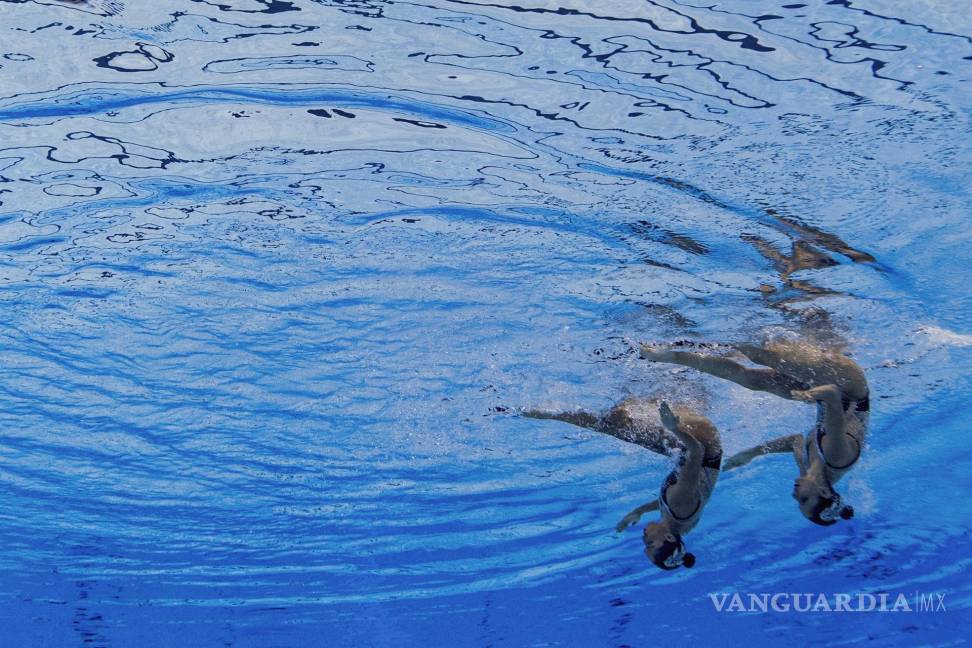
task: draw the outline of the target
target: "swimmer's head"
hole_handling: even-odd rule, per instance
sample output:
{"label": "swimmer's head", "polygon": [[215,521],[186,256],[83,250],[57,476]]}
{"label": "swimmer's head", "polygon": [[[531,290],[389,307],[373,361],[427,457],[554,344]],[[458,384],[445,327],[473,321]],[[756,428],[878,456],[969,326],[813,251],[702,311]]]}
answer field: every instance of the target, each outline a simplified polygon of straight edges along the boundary
{"label": "swimmer's head", "polygon": [[835,524],[839,519],[850,520],[854,514],[854,510],[851,506],[843,504],[840,495],[827,483],[822,484],[805,476],[801,476],[795,480],[792,496],[797,502],[802,514],[809,520],[821,526],[829,526]]}
{"label": "swimmer's head", "polygon": [[673,570],[681,566],[688,568],[694,567],[695,561],[695,555],[685,551],[685,547],[680,536],[672,532],[667,525],[661,522],[651,522],[644,528],[643,539],[645,546],[645,552],[649,559],[658,567],[665,570]]}

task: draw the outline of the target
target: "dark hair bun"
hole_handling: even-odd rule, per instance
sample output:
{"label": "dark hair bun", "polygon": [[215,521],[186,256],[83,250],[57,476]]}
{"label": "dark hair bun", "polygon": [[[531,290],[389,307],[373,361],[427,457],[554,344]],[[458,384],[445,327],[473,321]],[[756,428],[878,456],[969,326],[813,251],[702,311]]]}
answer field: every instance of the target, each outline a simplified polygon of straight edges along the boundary
{"label": "dark hair bun", "polygon": [[686,553],[683,558],[683,562],[682,563],[684,567],[688,568],[692,568],[696,562],[696,558],[694,554],[690,553]]}
{"label": "dark hair bun", "polygon": [[845,520],[851,520],[854,516],[854,510],[852,506],[847,505],[843,507],[840,511],[840,517]]}

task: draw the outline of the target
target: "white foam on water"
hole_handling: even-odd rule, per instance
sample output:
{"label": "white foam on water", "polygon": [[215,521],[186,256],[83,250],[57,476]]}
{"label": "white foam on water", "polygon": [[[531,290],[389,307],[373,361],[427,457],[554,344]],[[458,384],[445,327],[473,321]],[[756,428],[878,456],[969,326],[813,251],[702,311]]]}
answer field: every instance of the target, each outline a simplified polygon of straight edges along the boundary
{"label": "white foam on water", "polygon": [[935,326],[923,326],[918,328],[918,332],[929,336],[934,342],[947,345],[965,347],[972,346],[972,335],[959,333]]}

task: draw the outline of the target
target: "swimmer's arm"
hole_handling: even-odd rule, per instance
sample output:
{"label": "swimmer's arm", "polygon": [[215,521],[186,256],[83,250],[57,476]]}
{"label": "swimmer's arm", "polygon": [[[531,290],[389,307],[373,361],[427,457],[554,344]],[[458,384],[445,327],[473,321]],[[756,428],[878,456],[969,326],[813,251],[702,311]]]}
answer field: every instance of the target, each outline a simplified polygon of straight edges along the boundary
{"label": "swimmer's arm", "polygon": [[747,464],[757,457],[768,454],[774,454],[778,453],[783,454],[794,452],[795,448],[799,448],[803,440],[803,435],[795,434],[771,440],[755,447],[744,450],[734,455],[725,461],[722,465],[722,470],[725,471],[740,467]]}
{"label": "swimmer's arm", "polygon": [[825,385],[803,391],[795,390],[791,393],[794,399],[809,402],[822,402],[825,410],[823,421],[829,442],[834,451],[844,456],[851,451],[845,431],[841,390],[835,385]]}
{"label": "swimmer's arm", "polygon": [[626,528],[637,523],[643,514],[653,511],[660,509],[659,499],[655,499],[636,508],[624,516],[620,522],[616,526],[616,531],[621,532]]}
{"label": "swimmer's arm", "polygon": [[669,407],[668,403],[663,401],[659,409],[663,426],[677,437],[684,447],[684,456],[685,460],[679,471],[679,479],[667,490],[667,503],[676,515],[681,514],[689,515],[696,507],[697,491],[704,451],[703,444],[695,438]]}

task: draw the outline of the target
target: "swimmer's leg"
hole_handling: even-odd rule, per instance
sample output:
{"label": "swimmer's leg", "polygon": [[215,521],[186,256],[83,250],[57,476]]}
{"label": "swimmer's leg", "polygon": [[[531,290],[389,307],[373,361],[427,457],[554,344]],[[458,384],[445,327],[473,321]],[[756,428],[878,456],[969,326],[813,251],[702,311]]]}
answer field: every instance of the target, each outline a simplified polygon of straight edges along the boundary
{"label": "swimmer's leg", "polygon": [[589,412],[579,410],[575,412],[563,412],[559,413],[540,410],[528,410],[521,412],[521,415],[528,418],[558,420],[580,427],[597,430],[601,418]]}
{"label": "swimmer's leg", "polygon": [[623,441],[636,444],[658,454],[671,457],[677,445],[661,427],[641,421],[636,421],[627,409],[627,400],[614,407],[602,416],[583,411],[555,413],[538,410],[528,410],[520,413],[527,418],[558,420],[577,426],[593,430],[616,438]]}
{"label": "swimmer's leg", "polygon": [[794,398],[790,392],[807,387],[789,376],[773,369],[753,369],[727,358],[682,351],[675,351],[643,344],[641,348],[641,357],[650,361],[670,363],[686,366],[735,383],[754,391],[765,391],[789,400]]}
{"label": "swimmer's leg", "polygon": [[844,393],[856,398],[863,398],[868,392],[866,377],[860,367],[852,359],[840,354],[825,353],[819,350],[799,347],[783,344],[768,344],[761,347],[746,345],[738,345],[734,347],[755,363],[769,367],[805,384],[804,389],[833,384],[837,385]]}
{"label": "swimmer's leg", "polygon": [[629,406],[635,404],[635,399],[627,399],[614,407],[605,414],[596,430],[624,441],[638,445],[657,454],[665,456],[673,456],[678,446],[676,439],[657,424],[632,415]]}
{"label": "swimmer's leg", "polygon": [[757,346],[745,344],[737,344],[732,346],[755,363],[769,367],[778,371],[785,371],[791,364],[799,364],[799,360],[796,359],[792,350],[787,347],[779,346]]}
{"label": "swimmer's leg", "polygon": [[827,358],[821,353],[797,348],[786,345],[773,344],[761,346],[745,345],[734,345],[735,348],[755,363],[769,367],[809,386],[833,382],[834,376],[833,360]]}

